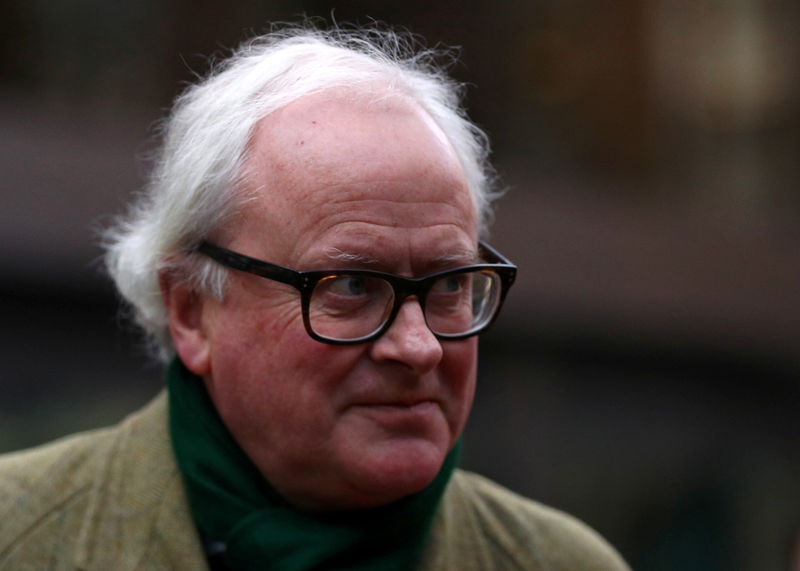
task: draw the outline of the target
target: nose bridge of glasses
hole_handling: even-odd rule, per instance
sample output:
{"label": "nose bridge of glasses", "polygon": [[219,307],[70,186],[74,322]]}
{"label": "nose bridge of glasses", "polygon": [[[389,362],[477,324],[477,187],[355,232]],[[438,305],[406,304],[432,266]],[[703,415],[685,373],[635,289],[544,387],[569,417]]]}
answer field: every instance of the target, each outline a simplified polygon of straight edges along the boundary
{"label": "nose bridge of glasses", "polygon": [[430,281],[426,278],[411,278],[403,276],[393,276],[391,280],[387,280],[391,285],[394,292],[395,302],[398,306],[404,303],[408,298],[415,297],[423,305],[427,290],[430,286]]}
{"label": "nose bridge of glasses", "polygon": [[398,324],[398,317],[404,328],[412,327],[414,328],[423,327],[430,331],[425,314],[424,303],[415,292],[407,291],[401,295],[398,295],[395,300],[395,307],[384,326],[384,330],[395,329]]}
{"label": "nose bridge of glasses", "polygon": [[393,297],[389,313],[386,315],[384,323],[381,329],[385,332],[390,328],[394,327],[397,318],[409,301],[417,304],[422,319],[422,323],[426,323],[424,312],[424,304],[426,289],[428,285],[426,278],[409,278],[404,276],[392,275],[381,276],[385,282],[389,284]]}

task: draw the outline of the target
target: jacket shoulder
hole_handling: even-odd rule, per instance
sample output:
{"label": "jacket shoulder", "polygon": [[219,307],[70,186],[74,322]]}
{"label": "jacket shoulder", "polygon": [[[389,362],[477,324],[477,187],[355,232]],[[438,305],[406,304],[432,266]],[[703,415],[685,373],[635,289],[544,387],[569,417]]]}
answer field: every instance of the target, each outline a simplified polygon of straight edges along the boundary
{"label": "jacket shoulder", "polygon": [[102,469],[107,452],[113,441],[114,433],[113,429],[103,429],[71,436],[34,448],[0,456],[0,569],[8,558],[13,559],[13,552],[24,544],[41,541],[40,534],[47,528],[50,539],[66,546],[76,541],[88,504],[89,493],[95,477]]}
{"label": "jacket shoulder", "polygon": [[444,498],[433,532],[432,543],[440,546],[438,568],[485,569],[514,569],[560,571],[575,570],[620,571],[630,569],[618,553],[595,531],[572,516],[521,496],[479,475],[459,470],[454,474]]}
{"label": "jacket shoulder", "polygon": [[[162,392],[156,399],[115,426],[74,435],[34,448],[0,456],[0,569],[73,569],[76,563],[103,551],[103,546],[96,548],[98,532],[115,533],[112,525],[134,521],[137,514],[152,512],[164,503],[161,487],[174,485],[166,427],[166,395]],[[123,541],[120,535],[115,541]]]}

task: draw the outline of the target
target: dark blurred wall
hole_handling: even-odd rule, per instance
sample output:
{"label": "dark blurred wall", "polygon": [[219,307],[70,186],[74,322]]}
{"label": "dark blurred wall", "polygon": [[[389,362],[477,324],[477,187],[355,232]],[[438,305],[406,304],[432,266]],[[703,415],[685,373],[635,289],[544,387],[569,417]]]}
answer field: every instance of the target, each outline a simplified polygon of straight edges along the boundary
{"label": "dark blurred wall", "polygon": [[520,266],[520,276],[499,324],[483,339],[478,396],[466,438],[464,463],[528,495],[579,515],[615,543],[637,569],[787,569],[800,529],[800,422],[800,160],[800,5],[789,0],[592,2],[588,0],[528,2],[275,2],[36,0],[0,3],[0,225],[0,451],[32,445],[70,431],[111,423],[150,398],[161,387],[160,367],[149,362],[100,268],[97,232],[145,180],[154,125],[183,86],[239,42],[276,21],[295,20],[300,13],[340,22],[381,20],[413,30],[429,43],[461,46],[452,74],[468,85],[467,109],[494,141],[495,160],[509,193],[499,204],[492,242]]}

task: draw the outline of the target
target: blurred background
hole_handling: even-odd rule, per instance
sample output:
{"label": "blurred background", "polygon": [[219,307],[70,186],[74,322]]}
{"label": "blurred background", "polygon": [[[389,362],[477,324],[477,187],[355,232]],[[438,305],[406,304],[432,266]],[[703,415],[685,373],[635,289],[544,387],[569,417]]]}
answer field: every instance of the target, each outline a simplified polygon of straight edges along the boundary
{"label": "blurred background", "polygon": [[217,56],[276,21],[307,15],[352,22],[384,21],[461,50],[451,74],[469,85],[466,107],[493,140],[494,159],[508,193],[498,204],[492,242],[520,266],[519,278],[500,320],[483,339],[478,393],[461,463],[522,493],[581,517],[608,538],[637,570],[800,570],[800,3],[793,0],[617,0],[541,0],[537,2],[373,1],[51,0],[1,0],[0,8],[0,452],[33,445],[72,431],[113,423],[148,400],[162,387],[161,368],[149,361],[98,261],[97,233],[144,182],[154,122],[164,116],[174,96]]}

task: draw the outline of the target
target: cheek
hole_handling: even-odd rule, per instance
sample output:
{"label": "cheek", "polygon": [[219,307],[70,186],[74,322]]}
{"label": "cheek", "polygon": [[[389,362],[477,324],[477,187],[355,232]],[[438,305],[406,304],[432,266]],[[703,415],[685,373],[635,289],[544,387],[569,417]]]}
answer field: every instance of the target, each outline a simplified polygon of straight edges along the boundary
{"label": "cheek", "polygon": [[463,429],[472,406],[475,390],[477,371],[477,338],[473,337],[462,341],[450,342],[445,342],[443,358],[439,367],[449,392],[450,402],[450,409],[448,413],[448,420],[451,425],[451,430],[457,438]]}
{"label": "cheek", "polygon": [[281,344],[297,345],[291,338],[304,334],[299,298],[278,288],[268,288],[259,281],[245,279],[234,282],[224,301],[217,306],[210,319],[209,336],[211,340],[211,349],[217,357],[215,376],[230,376],[234,371],[247,378],[264,367],[266,363],[272,362],[282,349]]}
{"label": "cheek", "polygon": [[229,300],[245,298],[248,303],[225,302],[219,309],[209,335],[211,343],[211,373],[207,383],[217,407],[227,420],[247,422],[268,412],[266,408],[273,402],[277,407],[285,396],[280,394],[282,387],[273,380],[282,377],[281,366],[290,359],[292,355],[285,355],[281,358],[284,343],[292,345],[297,317],[290,304],[284,304],[268,307],[260,300],[242,295],[242,291],[236,291],[237,297],[230,295]]}
{"label": "cheek", "polygon": [[271,312],[268,319],[263,312],[258,318],[241,314],[225,332],[220,334],[214,348],[215,354],[213,380],[222,407],[228,410],[231,421],[236,424],[245,423],[264,429],[271,419],[280,419],[279,426],[309,426],[328,423],[335,407],[338,391],[358,360],[358,353],[352,349],[323,344],[312,339],[305,330],[301,317],[290,311]]}

